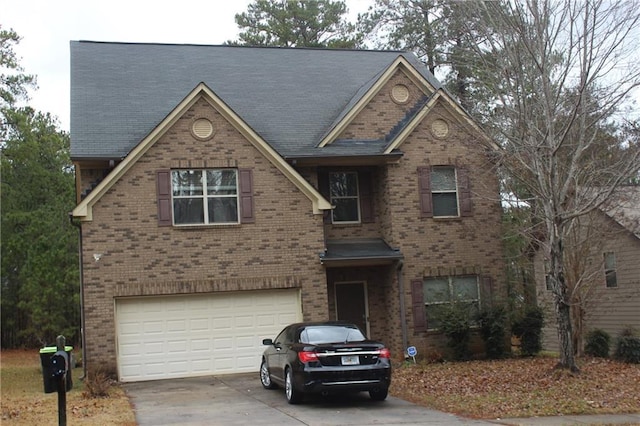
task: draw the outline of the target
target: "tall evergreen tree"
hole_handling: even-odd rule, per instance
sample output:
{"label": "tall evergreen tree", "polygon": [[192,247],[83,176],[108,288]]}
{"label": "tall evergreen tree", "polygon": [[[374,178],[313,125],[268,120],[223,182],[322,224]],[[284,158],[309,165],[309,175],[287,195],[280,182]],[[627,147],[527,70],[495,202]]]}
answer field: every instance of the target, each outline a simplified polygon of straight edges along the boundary
{"label": "tall evergreen tree", "polygon": [[0,222],[1,242],[2,347],[31,346],[55,342],[56,335],[63,333],[71,341],[77,336],[79,327],[79,306],[77,232],[69,223],[68,214],[75,204],[73,175],[69,154],[69,136],[58,129],[56,121],[48,114],[39,113],[28,107],[17,107],[19,101],[26,100],[28,87],[34,83],[34,77],[23,74],[13,48],[20,40],[15,32],[0,30],[0,50],[2,54],[2,76],[0,88],[2,99],[0,110],[2,122],[0,149],[0,161],[2,209]]}
{"label": "tall evergreen tree", "polygon": [[239,28],[243,30],[239,35],[239,40],[228,42],[235,45],[264,46],[297,47],[357,48],[359,44],[359,39],[355,33],[355,26],[346,20],[347,7],[344,0],[257,0],[248,6],[247,12],[236,14],[235,20]]}
{"label": "tall evergreen tree", "polygon": [[412,51],[425,63],[431,72],[443,81],[445,85],[467,111],[472,113],[487,101],[487,94],[481,91],[482,86],[475,83],[479,75],[470,58],[472,50],[469,45],[480,42],[480,35],[475,29],[477,23],[483,19],[482,15],[474,16],[463,12],[466,7],[465,2],[445,0],[376,0],[366,13],[360,15],[358,19],[358,29],[363,39],[374,48]]}

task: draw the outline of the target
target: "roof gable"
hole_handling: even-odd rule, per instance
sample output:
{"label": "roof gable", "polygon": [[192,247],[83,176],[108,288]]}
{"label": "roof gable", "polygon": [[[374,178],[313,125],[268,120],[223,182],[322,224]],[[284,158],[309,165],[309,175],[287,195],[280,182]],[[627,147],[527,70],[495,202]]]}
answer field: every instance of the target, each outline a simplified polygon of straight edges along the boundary
{"label": "roof gable", "polygon": [[388,154],[400,147],[411,133],[432,111],[436,105],[440,105],[446,109],[451,115],[461,126],[465,127],[478,135],[481,141],[485,143],[488,148],[496,150],[500,148],[475,122],[467,112],[463,110],[453,98],[443,89],[439,89],[427,99],[421,108],[401,130],[394,137],[385,148],[384,153]]}
{"label": "roof gable", "polygon": [[303,193],[308,197],[312,204],[314,214],[321,214],[323,210],[331,209],[331,206],[318,191],[303,178],[267,143],[209,88],[204,83],[200,83],[134,148],[94,190],[90,192],[86,198],[79,203],[73,211],[73,216],[87,222],[92,220],[92,209],[94,205],[162,136],[187,110],[193,106],[198,99],[204,98],[227,120],[267,159]]}
{"label": "roof gable", "polygon": [[602,209],[604,213],[640,240],[640,186],[636,185],[630,185],[628,186],[622,186],[616,189]]}
{"label": "roof gable", "polygon": [[404,56],[399,55],[371,84],[361,89],[341,113],[327,133],[318,144],[318,147],[324,147],[333,143],[345,130],[373,99],[398,72],[403,72],[412,82],[416,86],[424,93],[428,95],[433,93],[437,87],[422,76],[414,66],[411,65]]}

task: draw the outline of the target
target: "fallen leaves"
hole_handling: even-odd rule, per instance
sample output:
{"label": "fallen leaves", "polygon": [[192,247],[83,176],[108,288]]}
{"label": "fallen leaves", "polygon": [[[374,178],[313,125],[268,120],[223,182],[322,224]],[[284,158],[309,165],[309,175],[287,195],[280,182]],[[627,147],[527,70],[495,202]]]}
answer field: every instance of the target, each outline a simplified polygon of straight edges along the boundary
{"label": "fallen leaves", "polygon": [[540,357],[451,363],[425,364],[407,364],[395,369],[391,389],[392,395],[429,407],[474,418],[494,418],[581,414],[634,413],[640,412],[640,365],[619,363],[608,359],[588,358],[580,359],[581,372],[576,374],[554,368],[557,360],[553,358]]}
{"label": "fallen leaves", "polygon": [[[55,424],[57,419],[57,393],[47,394],[43,393],[43,381],[40,365],[40,358],[37,350],[3,350],[1,354],[2,362],[0,366],[0,373],[2,385],[2,397],[0,401],[0,423],[14,425]],[[88,399],[83,396],[84,383],[78,378],[82,371],[78,368],[73,370],[73,389],[67,393],[66,401],[67,417],[70,424],[104,424],[125,426],[136,425],[135,416],[128,398],[123,389],[118,386],[111,387],[109,391],[109,398]]]}

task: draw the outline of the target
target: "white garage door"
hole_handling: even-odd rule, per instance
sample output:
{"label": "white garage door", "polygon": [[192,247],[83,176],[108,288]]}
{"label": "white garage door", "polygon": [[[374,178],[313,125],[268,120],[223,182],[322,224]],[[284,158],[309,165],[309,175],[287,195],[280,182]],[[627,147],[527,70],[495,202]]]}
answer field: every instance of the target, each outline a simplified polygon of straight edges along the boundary
{"label": "white garage door", "polygon": [[273,338],[285,325],[302,320],[301,306],[298,290],[268,290],[182,296],[167,296],[116,300],[116,311],[118,362],[119,379],[126,382],[207,375],[258,371],[260,356],[264,349],[262,338]]}

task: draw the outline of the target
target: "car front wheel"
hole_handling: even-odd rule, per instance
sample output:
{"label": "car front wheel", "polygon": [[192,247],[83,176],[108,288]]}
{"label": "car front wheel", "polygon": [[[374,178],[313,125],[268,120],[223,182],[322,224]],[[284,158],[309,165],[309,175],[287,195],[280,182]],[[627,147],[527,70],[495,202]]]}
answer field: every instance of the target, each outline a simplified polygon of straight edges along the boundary
{"label": "car front wheel", "polygon": [[260,368],[260,376],[261,382],[264,388],[268,389],[272,389],[275,388],[275,384],[272,382],[269,370],[267,365],[266,360],[263,359]]}
{"label": "car front wheel", "polygon": [[291,369],[287,369],[285,377],[285,393],[287,400],[290,404],[295,404],[299,403],[302,399],[302,394],[294,388]]}
{"label": "car front wheel", "polygon": [[385,388],[384,389],[380,389],[372,390],[369,391],[370,398],[375,401],[382,401],[386,399],[388,395],[388,390],[389,389]]}

